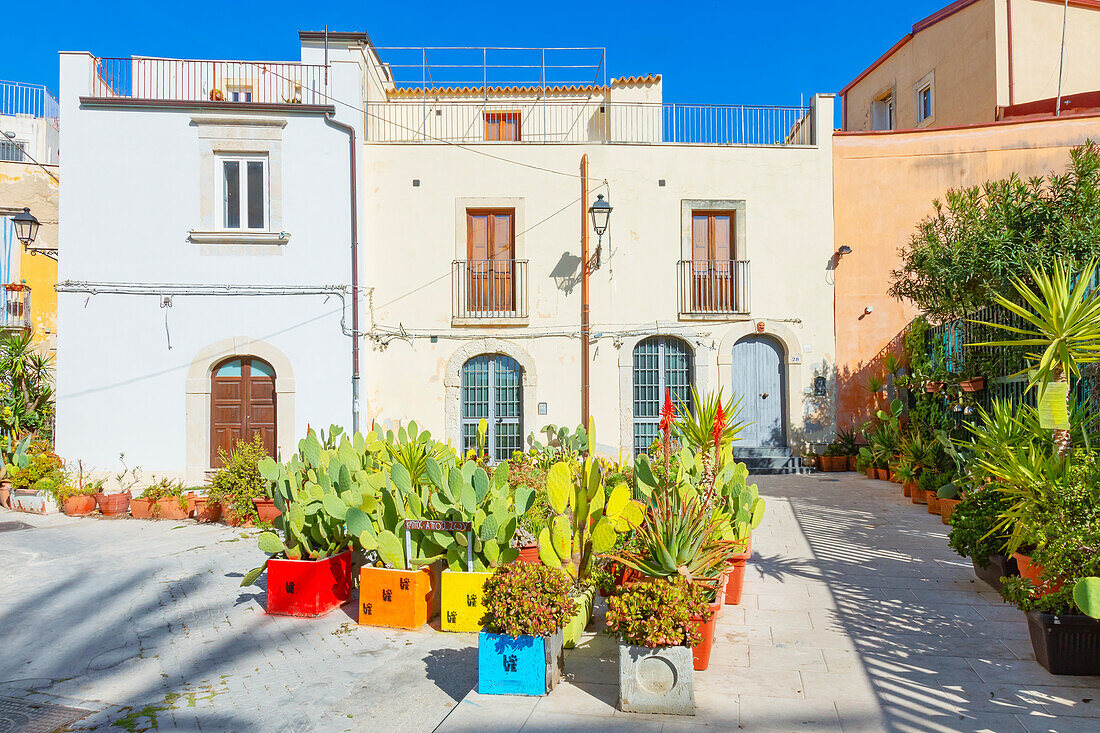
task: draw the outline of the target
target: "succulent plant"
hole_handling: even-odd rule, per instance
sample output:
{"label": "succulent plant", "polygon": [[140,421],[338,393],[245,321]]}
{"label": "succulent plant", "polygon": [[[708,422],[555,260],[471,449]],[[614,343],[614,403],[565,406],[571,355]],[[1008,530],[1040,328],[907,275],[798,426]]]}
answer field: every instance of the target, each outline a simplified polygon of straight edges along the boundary
{"label": "succulent plant", "polygon": [[1073,593],[1074,602],[1083,614],[1100,620],[1100,577],[1087,577],[1078,580],[1075,585]]}

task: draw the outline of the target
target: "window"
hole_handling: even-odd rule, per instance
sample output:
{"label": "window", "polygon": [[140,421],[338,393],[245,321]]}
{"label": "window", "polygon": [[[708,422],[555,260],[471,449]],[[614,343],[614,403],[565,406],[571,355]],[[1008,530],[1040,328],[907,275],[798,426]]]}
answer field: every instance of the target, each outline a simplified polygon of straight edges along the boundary
{"label": "window", "polygon": [[520,112],[486,112],[484,116],[485,122],[485,141],[521,141],[521,121]]}
{"label": "window", "polygon": [[667,389],[671,394],[673,403],[679,410],[681,401],[692,409],[690,389],[693,383],[693,369],[691,352],[685,342],[677,338],[655,337],[644,340],[636,346],[633,352],[633,401],[634,419],[633,446],[635,455],[646,453],[659,435],[660,412]]}
{"label": "window", "polygon": [[691,312],[725,312],[733,309],[734,279],[734,236],[735,212],[725,211],[710,212],[706,211],[692,211]]}
{"label": "window", "polygon": [[873,101],[871,105],[871,130],[891,130],[895,129],[895,97],[892,89],[889,93]]}
{"label": "window", "polygon": [[26,159],[24,154],[26,143],[21,141],[6,139],[0,139],[0,161],[22,162]]}
{"label": "window", "polygon": [[466,306],[468,311],[481,312],[509,312],[515,310],[514,209],[498,210],[481,210],[467,209],[467,287]]}
{"label": "window", "polygon": [[242,229],[263,230],[267,227],[268,213],[268,198],[267,161],[266,156],[219,156],[220,172],[218,179],[219,197],[222,203],[221,210],[221,228],[231,230]]}
{"label": "window", "polygon": [[515,359],[500,354],[474,356],[463,365],[461,375],[461,423],[463,452],[477,448],[477,428],[482,419],[487,421],[488,428],[486,449],[492,462],[507,460],[514,452],[523,450],[522,427],[522,368]]}
{"label": "window", "polygon": [[917,114],[916,116],[918,125],[932,119],[935,111],[934,106],[934,78],[932,72],[915,84]]}
{"label": "window", "polygon": [[229,101],[248,102],[252,102],[252,91],[250,86],[238,85],[228,85]]}

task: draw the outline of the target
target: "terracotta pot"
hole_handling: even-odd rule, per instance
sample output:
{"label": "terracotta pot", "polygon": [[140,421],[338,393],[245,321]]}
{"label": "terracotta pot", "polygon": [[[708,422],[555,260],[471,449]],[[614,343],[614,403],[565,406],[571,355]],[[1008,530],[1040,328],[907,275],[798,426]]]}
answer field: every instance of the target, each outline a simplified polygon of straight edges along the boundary
{"label": "terracotta pot", "polygon": [[984,390],[986,381],[985,377],[980,376],[967,380],[960,381],[960,387],[963,392],[976,392]]}
{"label": "terracotta pot", "polygon": [[914,486],[911,491],[910,496],[912,504],[926,504],[926,490],[919,488],[919,486]]}
{"label": "terracotta pot", "polygon": [[934,492],[926,491],[925,495],[927,506],[927,510],[930,514],[934,514],[938,515],[940,512],[940,507],[938,495]]}
{"label": "terracotta pot", "polygon": [[1040,578],[1045,569],[1040,565],[1034,563],[1029,556],[1016,551],[1012,556],[1016,561],[1020,576],[1030,581],[1035,588],[1031,593],[1032,597],[1038,598],[1058,592],[1064,586],[1064,580],[1060,578],[1045,581]]}
{"label": "terracotta pot", "polygon": [[65,500],[63,509],[64,513],[70,516],[86,516],[92,513],[96,508],[96,501],[94,495],[78,495],[69,497]]}
{"label": "terracotta pot", "polygon": [[749,558],[749,551],[730,558],[726,574],[726,584],[723,602],[727,605],[737,605],[741,603],[746,565]]}
{"label": "terracotta pot", "polygon": [[714,640],[715,627],[722,602],[717,598],[708,608],[710,612],[708,620],[704,621],[701,616],[692,616],[692,620],[697,626],[702,635],[702,641],[692,649],[694,671],[703,671],[708,668]]}
{"label": "terracotta pot", "polygon": [[228,526],[235,527],[243,527],[248,528],[254,526],[253,520],[249,517],[240,518],[232,505],[222,505],[222,519]]}
{"label": "terracotta pot", "polygon": [[961,500],[957,499],[948,499],[940,498],[939,501],[941,520],[943,524],[949,524],[951,516]]}
{"label": "terracotta pot", "polygon": [[875,469],[870,467],[866,469],[865,468],[865,473],[868,478],[873,479],[875,478]]}
{"label": "terracotta pot", "polygon": [[538,565],[540,562],[538,544],[530,544],[521,547],[516,561],[520,563]]}
{"label": "terracotta pot", "polygon": [[273,524],[275,519],[282,514],[276,507],[273,500],[268,498],[260,499],[253,499],[253,503],[256,508],[261,522],[268,524]]}
{"label": "terracotta pot", "polygon": [[853,455],[846,456],[847,464],[847,471],[858,471],[856,463],[857,457]]}
{"label": "terracotta pot", "polygon": [[931,393],[937,393],[943,390],[945,383],[941,381],[936,382],[928,382],[925,386],[926,392]]}
{"label": "terracotta pot", "polygon": [[917,486],[916,481],[911,480],[905,482],[902,484],[904,497],[911,497],[913,491]]}
{"label": "terracotta pot", "polygon": [[135,498],[130,501],[130,512],[132,517],[138,519],[149,519],[153,518],[153,507],[156,503],[155,499]]}
{"label": "terracotta pot", "polygon": [[210,501],[205,497],[200,497],[196,496],[194,516],[197,521],[202,522],[213,522],[218,520],[222,515],[221,504],[217,501]]}
{"label": "terracotta pot", "polygon": [[882,468],[875,468],[875,477],[877,480],[888,481],[889,479],[889,470]]}
{"label": "terracotta pot", "polygon": [[104,516],[120,516],[128,514],[131,500],[131,495],[128,491],[124,493],[109,494],[99,493],[94,495],[100,513]]}
{"label": "terracotta pot", "polygon": [[9,487],[5,485],[5,486],[0,487],[0,507],[10,508],[10,496],[11,492]]}
{"label": "terracotta pot", "polygon": [[177,497],[158,499],[154,518],[179,521],[188,518],[193,510],[194,505],[194,501],[192,497],[185,497],[185,503],[181,507],[181,500]]}

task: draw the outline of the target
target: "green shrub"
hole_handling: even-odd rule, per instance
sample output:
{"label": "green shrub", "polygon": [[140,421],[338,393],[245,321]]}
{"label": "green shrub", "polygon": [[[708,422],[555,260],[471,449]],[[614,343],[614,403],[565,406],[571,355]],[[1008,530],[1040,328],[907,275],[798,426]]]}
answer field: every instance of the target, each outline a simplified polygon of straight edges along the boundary
{"label": "green shrub", "polygon": [[218,452],[223,465],[215,474],[207,493],[208,500],[221,502],[223,509],[229,509],[243,521],[247,518],[258,524],[259,518],[252,499],[267,497],[268,482],[261,474],[257,465],[267,454],[262,437],[256,434],[251,442],[239,441],[228,455],[222,449]]}
{"label": "green shrub", "polygon": [[573,584],[564,572],[539,564],[516,563],[498,567],[485,583],[483,593],[487,624],[494,632],[515,637],[526,635],[535,636],[551,636],[576,613],[576,604],[571,595]]}
{"label": "green shrub", "polygon": [[679,579],[674,581],[659,580],[637,583],[619,595],[609,597],[606,615],[607,633],[623,643],[634,646],[656,647],[685,645],[691,647],[702,641],[697,622],[692,620],[692,616],[710,619],[703,587]]}
{"label": "green shrub", "polygon": [[990,534],[994,529],[1001,511],[1008,505],[1006,498],[994,488],[984,488],[967,493],[950,518],[952,528],[949,535],[949,544],[960,556],[972,558],[982,567],[988,566],[988,556],[1004,551],[1004,537],[997,534]]}

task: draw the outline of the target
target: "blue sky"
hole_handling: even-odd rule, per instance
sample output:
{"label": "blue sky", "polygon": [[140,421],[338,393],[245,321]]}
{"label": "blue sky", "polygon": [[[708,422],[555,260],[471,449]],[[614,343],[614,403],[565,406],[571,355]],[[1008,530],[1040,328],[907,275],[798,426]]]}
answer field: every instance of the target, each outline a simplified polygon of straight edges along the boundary
{"label": "blue sky", "polygon": [[610,76],[663,73],[665,101],[693,103],[797,104],[801,93],[835,92],[907,32],[913,23],[947,4],[949,0],[911,0],[907,2],[691,2],[547,2],[538,11],[513,3],[485,3],[485,12],[471,12],[472,4],[429,0],[410,2],[206,2],[173,3],[152,1],[91,4],[66,0],[42,0],[20,25],[6,24],[7,39],[0,46],[0,79],[44,84],[58,92],[58,50],[79,50],[112,57],[140,54],[186,58],[297,60],[297,29],[366,30],[378,46],[606,46]]}

